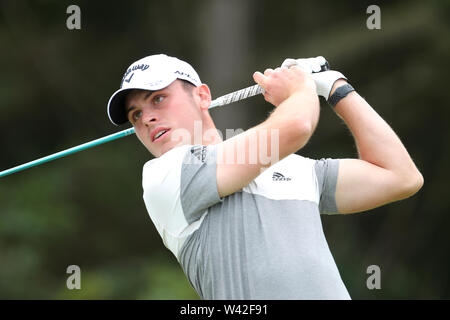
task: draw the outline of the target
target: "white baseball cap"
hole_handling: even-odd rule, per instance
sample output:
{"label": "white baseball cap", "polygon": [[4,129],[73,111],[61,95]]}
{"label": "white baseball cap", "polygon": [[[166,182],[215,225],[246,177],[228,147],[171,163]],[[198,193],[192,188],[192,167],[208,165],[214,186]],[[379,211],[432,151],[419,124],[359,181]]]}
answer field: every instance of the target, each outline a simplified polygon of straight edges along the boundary
{"label": "white baseball cap", "polygon": [[186,80],[196,86],[200,86],[201,82],[197,73],[190,64],[177,58],[168,56],[164,54],[158,54],[145,57],[132,63],[127,69],[122,79],[119,90],[114,93],[109,100],[107,108],[108,117],[113,124],[118,125],[124,124],[128,121],[125,109],[125,98],[127,93],[133,89],[138,89],[154,91],[163,89],[178,79]]}

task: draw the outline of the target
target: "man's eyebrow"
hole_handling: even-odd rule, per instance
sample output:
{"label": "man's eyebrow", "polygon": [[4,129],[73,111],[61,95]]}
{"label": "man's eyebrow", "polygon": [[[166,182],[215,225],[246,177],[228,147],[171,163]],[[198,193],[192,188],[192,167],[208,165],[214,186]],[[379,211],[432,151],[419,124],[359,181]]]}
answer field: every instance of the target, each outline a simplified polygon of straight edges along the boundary
{"label": "man's eyebrow", "polygon": [[148,91],[144,97],[144,101],[145,100],[154,92],[156,91]]}
{"label": "man's eyebrow", "polygon": [[[126,114],[128,117],[129,112],[137,108],[134,106],[130,106],[128,109],[127,107]],[[145,94],[144,99],[145,100],[155,91],[149,91]]]}
{"label": "man's eyebrow", "polygon": [[127,108],[126,113],[127,118],[129,113],[129,112],[133,110],[133,109],[137,109],[136,108],[135,106],[130,106],[132,107]]}

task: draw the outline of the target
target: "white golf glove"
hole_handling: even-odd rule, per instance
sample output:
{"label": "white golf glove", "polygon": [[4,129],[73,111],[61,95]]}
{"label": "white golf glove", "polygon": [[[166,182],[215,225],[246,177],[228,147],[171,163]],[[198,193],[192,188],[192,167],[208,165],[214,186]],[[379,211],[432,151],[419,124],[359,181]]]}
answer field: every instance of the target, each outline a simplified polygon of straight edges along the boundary
{"label": "white golf glove", "polygon": [[318,95],[323,97],[328,101],[329,96],[332,88],[335,82],[340,79],[343,79],[347,80],[347,78],[341,73],[337,71],[330,70],[328,71],[321,72],[317,73],[314,73],[311,75],[314,80],[316,84],[316,90]]}
{"label": "white golf glove", "polygon": [[285,67],[298,66],[306,72],[310,73],[316,84],[316,90],[318,95],[323,97],[328,100],[331,90],[335,82],[339,79],[347,79],[343,74],[337,71],[329,70],[329,65],[325,58],[321,56],[315,58],[293,59],[288,58],[284,61],[281,67]]}
{"label": "white golf glove", "polygon": [[285,59],[281,66],[282,67],[286,67],[288,68],[292,66],[297,66],[304,70],[305,72],[310,73],[320,72],[322,71],[329,70],[329,65],[325,58],[321,56],[320,56],[313,58],[291,59],[292,58]]}

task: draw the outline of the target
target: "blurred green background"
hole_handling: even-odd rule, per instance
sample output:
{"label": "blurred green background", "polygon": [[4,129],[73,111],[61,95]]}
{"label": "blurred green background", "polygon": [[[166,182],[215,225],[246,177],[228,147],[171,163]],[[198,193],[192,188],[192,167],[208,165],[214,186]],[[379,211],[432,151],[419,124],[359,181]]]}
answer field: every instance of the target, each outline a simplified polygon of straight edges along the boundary
{"label": "blurred green background", "polygon": [[[450,299],[450,293],[450,209],[450,198],[447,194],[450,157],[447,145],[449,140],[448,75],[450,68],[450,2],[446,0],[369,2],[365,1],[206,1],[76,1],[4,1],[0,3],[0,171],[128,127],[117,128],[110,123],[106,114],[106,103],[119,84],[126,66],[146,55],[163,52],[189,61],[211,89],[214,97],[251,85],[253,71],[279,66],[285,58],[325,56],[333,67],[345,74],[353,85],[396,131],[425,177],[425,186],[414,197],[367,212],[345,216],[322,216],[325,234],[344,281],[353,299]],[[0,299],[198,299],[174,257],[163,245],[144,207],[141,183],[142,165],[152,157],[132,136],[0,179]],[[356,156],[356,149],[349,131],[331,109],[322,101],[321,119],[313,138],[299,154],[312,158],[347,158]],[[218,128],[250,128],[265,119],[272,107],[261,96],[211,111]],[[381,9],[381,30],[368,30],[366,7],[377,3]],[[81,30],[68,30],[66,9],[73,3],[81,8]],[[367,290],[367,267],[374,264],[381,267],[381,290]],[[68,290],[66,268],[73,264],[81,267],[81,290]]]}

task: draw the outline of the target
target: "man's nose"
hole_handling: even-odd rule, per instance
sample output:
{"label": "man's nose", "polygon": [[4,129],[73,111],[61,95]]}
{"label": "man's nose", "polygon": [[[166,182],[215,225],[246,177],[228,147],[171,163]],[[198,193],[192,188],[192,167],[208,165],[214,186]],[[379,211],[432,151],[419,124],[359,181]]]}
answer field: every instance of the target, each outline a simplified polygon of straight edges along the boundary
{"label": "man's nose", "polygon": [[143,123],[147,126],[152,125],[158,120],[158,118],[154,111],[148,110],[143,110],[142,119]]}

